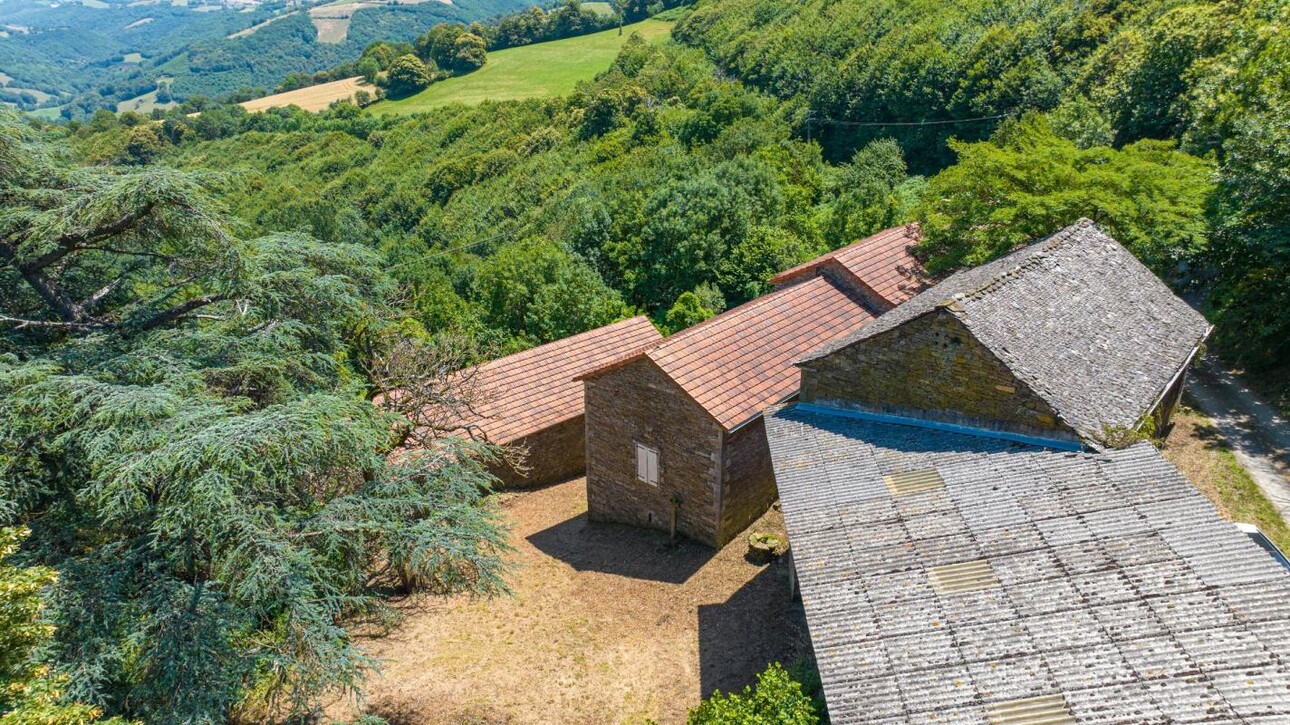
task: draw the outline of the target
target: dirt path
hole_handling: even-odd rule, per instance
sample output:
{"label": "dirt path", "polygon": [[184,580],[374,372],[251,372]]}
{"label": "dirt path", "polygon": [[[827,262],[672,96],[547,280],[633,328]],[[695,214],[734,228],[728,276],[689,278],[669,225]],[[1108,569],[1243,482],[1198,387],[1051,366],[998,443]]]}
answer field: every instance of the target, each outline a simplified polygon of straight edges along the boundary
{"label": "dirt path", "polygon": [[1284,519],[1290,522],[1290,424],[1234,374],[1207,360],[1196,366],[1190,377],[1187,390],[1197,408],[1211,418],[1230,446],[1236,459],[1248,472]]}
{"label": "dirt path", "polygon": [[[799,609],[788,598],[786,561],[760,566],[745,562],[742,537],[718,552],[690,542],[668,548],[665,535],[632,527],[588,523],[585,513],[585,482],[578,480],[513,496],[506,504],[519,566],[509,581],[515,595],[488,601],[462,597],[428,600],[408,610],[406,620],[388,637],[364,639],[364,648],[384,662],[383,672],[369,682],[366,709],[398,725],[439,723],[508,724],[548,723],[608,725],[652,721],[665,725],[683,722],[686,711],[714,689],[740,689],[771,661],[791,662],[810,648]],[[782,532],[782,516],[771,510],[753,529]],[[339,720],[352,714],[352,706],[337,702],[326,714]]]}

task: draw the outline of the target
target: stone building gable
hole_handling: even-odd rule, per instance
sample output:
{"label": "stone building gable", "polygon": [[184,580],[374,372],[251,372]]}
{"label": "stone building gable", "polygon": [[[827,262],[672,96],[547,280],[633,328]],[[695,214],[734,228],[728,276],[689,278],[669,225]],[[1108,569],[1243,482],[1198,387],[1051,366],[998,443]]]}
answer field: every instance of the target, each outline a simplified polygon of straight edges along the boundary
{"label": "stone building gable", "polygon": [[[665,530],[669,527],[673,496],[679,497],[678,531],[693,539],[716,546],[719,539],[717,510],[722,476],[721,459],[724,429],[649,358],[641,356],[605,373],[585,378],[587,486],[589,519],[618,522]],[[636,479],[636,446],[637,442],[657,450],[659,483],[656,487]]]}
{"label": "stone building gable", "polygon": [[498,462],[490,466],[490,470],[498,477],[503,487],[535,487],[568,480],[582,473],[585,467],[584,416],[579,415],[575,417],[514,441],[510,445],[524,449],[523,469],[519,469],[506,462]]}
{"label": "stone building gable", "polygon": [[982,344],[954,313],[942,307],[874,336],[838,350],[829,355],[800,363],[804,371],[801,398],[804,402],[907,416],[1054,438],[1077,440],[1076,432],[1062,420],[1056,411],[1008,368],[989,348]]}
{"label": "stone building gable", "polygon": [[1053,407],[1087,441],[1099,440],[1107,427],[1133,427],[1149,412],[1184,370],[1210,330],[1210,324],[1121,245],[1088,220],[1083,220],[993,262],[954,274],[864,326],[817,349],[808,359],[818,359],[903,325],[939,307],[950,305],[974,336]]}

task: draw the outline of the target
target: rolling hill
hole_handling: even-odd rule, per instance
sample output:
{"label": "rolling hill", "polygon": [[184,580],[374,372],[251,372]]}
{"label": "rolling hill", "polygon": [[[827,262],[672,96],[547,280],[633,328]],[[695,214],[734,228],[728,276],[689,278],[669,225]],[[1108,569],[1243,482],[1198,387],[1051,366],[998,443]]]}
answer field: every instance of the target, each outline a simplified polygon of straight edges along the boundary
{"label": "rolling hill", "polygon": [[282,0],[205,0],[201,3],[178,0],[114,0],[74,3],[47,0],[5,0],[0,3],[0,72],[5,80],[0,89],[0,102],[27,110],[60,106],[68,117],[82,117],[100,108],[146,104],[159,76],[170,77],[170,93],[179,100],[196,95],[216,97],[244,88],[271,88],[292,72],[312,73],[358,57],[366,45],[377,39],[408,41],[435,23],[477,21],[524,6],[524,0],[395,0],[391,2],[340,0],[301,3]]}

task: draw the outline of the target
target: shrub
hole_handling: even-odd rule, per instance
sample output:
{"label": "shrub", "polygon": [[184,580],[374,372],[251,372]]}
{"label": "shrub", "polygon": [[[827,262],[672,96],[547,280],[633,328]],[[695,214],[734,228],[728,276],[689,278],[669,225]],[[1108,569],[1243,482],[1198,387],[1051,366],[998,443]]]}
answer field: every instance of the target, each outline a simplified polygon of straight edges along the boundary
{"label": "shrub", "polygon": [[689,713],[687,725],[818,725],[820,720],[813,702],[800,683],[792,678],[780,663],[772,663],[758,678],[755,686],[745,687],[742,694],[724,694],[718,691]]}
{"label": "shrub", "polygon": [[418,92],[429,86],[433,80],[433,71],[415,55],[407,54],[395,60],[388,73],[388,85],[390,94],[396,97],[407,96]]}

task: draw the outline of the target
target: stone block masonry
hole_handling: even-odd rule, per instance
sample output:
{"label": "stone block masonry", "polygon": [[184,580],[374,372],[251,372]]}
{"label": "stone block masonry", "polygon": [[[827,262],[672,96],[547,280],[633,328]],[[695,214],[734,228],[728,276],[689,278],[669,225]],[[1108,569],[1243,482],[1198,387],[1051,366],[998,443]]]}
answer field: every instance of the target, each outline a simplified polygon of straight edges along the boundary
{"label": "stone block masonry", "polygon": [[511,443],[525,449],[524,466],[526,470],[522,471],[505,463],[494,464],[490,471],[499,478],[503,488],[518,488],[543,486],[564,481],[582,474],[585,469],[585,420],[582,414]]}
{"label": "stone block masonry", "polygon": [[1052,407],[1012,373],[990,350],[980,343],[952,312],[939,308],[898,327],[843,348],[830,355],[803,363],[802,401],[838,407],[848,407],[994,429],[1008,430],[1035,436],[1076,440],[1076,433],[1059,419]]}
{"label": "stone block masonry", "polygon": [[[612,521],[668,531],[674,497],[680,502],[677,511],[679,533],[715,547],[720,539],[717,515],[721,476],[722,427],[649,359],[642,357],[619,368],[585,381],[586,441],[588,515],[592,521]],[[658,451],[658,482],[657,486],[637,479],[636,446],[639,442]]]}

